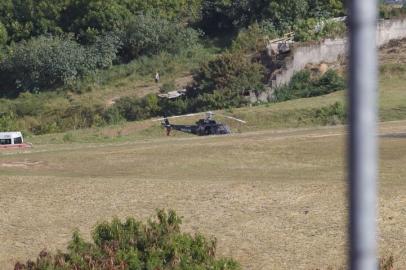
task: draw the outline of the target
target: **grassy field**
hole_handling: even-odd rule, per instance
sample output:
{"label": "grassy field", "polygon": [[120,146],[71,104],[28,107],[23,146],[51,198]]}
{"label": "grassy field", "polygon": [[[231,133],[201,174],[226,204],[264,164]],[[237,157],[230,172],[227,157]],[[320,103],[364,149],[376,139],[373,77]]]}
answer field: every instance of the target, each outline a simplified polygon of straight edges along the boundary
{"label": "grassy field", "polygon": [[[73,230],[78,227],[87,237],[95,222],[115,216],[146,218],[152,214],[155,208],[174,208],[184,217],[183,228],[189,232],[201,232],[218,237],[219,254],[236,257],[246,269],[303,269],[324,268],[328,265],[338,266],[345,262],[346,238],[346,197],[344,149],[345,131],[343,127],[297,129],[250,132],[223,137],[174,137],[111,143],[79,144],[41,144],[30,150],[21,152],[2,152],[0,158],[0,202],[2,206],[0,210],[0,266],[10,269],[15,260],[35,256],[44,246],[54,250],[65,246]],[[400,267],[406,267],[406,238],[404,238],[406,190],[404,179],[406,175],[406,122],[399,121],[381,124],[381,168],[379,234],[382,253],[393,253]]]}
{"label": "grassy field", "polygon": [[[195,137],[176,132],[170,137],[166,137],[158,122],[146,121],[27,138],[35,145],[32,149],[18,152],[6,151],[0,153],[0,269],[12,269],[15,261],[34,257],[44,246],[54,251],[65,247],[74,229],[79,228],[87,238],[95,222],[116,216],[120,217],[133,216],[144,219],[152,215],[156,208],[172,208],[184,217],[183,229],[190,232],[200,232],[218,237],[218,252],[222,255],[235,257],[245,269],[326,269],[328,265],[339,267],[345,263],[347,219],[345,160],[345,126],[324,127],[323,119],[314,119],[314,112],[337,102],[345,103],[345,92],[341,91],[325,96],[231,110],[222,112],[249,121],[246,125],[218,118],[231,126],[235,134],[222,137]],[[406,268],[406,208],[406,120],[406,103],[405,74],[402,70],[406,61],[388,52],[381,56],[380,107],[380,121],[399,120],[403,121],[381,122],[380,130],[379,242],[382,254],[393,254],[400,270]],[[108,90],[121,86],[107,84],[102,96],[113,99],[115,92]],[[175,121],[177,123],[192,123],[197,117]],[[131,77],[119,92],[126,93],[125,87],[131,84]]]}
{"label": "grassy field", "polygon": [[[321,119],[315,119],[315,112],[321,108],[330,106],[337,102],[344,104],[346,100],[345,91],[340,91],[328,95],[311,98],[295,100],[279,103],[272,103],[264,105],[221,111],[222,114],[231,115],[248,121],[246,125],[219,117],[218,120],[231,126],[234,133],[242,133],[250,131],[258,131],[270,129],[301,128],[323,126],[327,124]],[[29,141],[35,144],[40,144],[77,143],[81,142],[92,143],[109,143],[158,138],[164,136],[164,132],[159,123],[149,120],[144,121],[123,123],[119,125],[72,131],[66,133],[52,134],[28,138]],[[406,119],[406,93],[405,84],[406,78],[404,73],[380,80],[380,121],[387,121]],[[179,119],[172,121],[178,124],[190,124],[202,117],[198,116],[193,118]],[[176,132],[172,134],[176,137],[182,137],[189,136],[184,134]]]}

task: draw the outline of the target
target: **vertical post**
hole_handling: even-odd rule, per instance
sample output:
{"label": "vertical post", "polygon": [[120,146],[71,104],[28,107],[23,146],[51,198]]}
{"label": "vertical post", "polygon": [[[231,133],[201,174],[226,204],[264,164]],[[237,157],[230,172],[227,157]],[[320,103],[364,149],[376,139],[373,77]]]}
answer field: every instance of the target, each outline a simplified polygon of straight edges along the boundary
{"label": "vertical post", "polygon": [[376,210],[377,176],[377,77],[376,31],[377,19],[377,0],[349,0],[350,51],[349,88],[349,122],[350,126],[349,145],[350,217],[350,270],[377,270]]}

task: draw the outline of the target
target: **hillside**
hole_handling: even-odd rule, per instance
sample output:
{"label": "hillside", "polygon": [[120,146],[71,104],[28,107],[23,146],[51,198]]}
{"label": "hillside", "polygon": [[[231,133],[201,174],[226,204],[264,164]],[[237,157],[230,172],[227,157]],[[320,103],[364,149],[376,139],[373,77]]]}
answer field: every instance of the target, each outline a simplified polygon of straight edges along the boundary
{"label": "hillside", "polygon": [[[313,31],[317,25],[331,17],[344,15],[342,1],[310,1],[294,0],[288,5],[282,5],[275,0],[238,2],[218,1],[192,1],[174,0],[162,2],[145,2],[140,0],[100,1],[68,0],[56,3],[48,0],[30,1],[24,4],[18,1],[7,0],[0,3],[0,128],[6,130],[22,130],[29,134],[43,134],[116,124],[125,121],[142,120],[164,114],[174,114],[247,106],[244,96],[248,91],[264,91],[267,83],[267,68],[257,59],[249,57],[257,39],[278,37],[289,31],[298,31],[297,41],[316,39],[343,33],[343,24],[329,24],[317,33]],[[155,96],[155,92],[175,90],[179,87],[187,87],[187,98],[174,102],[158,101]],[[158,85],[152,81],[157,71],[162,79]]]}
{"label": "hillside", "polygon": [[[333,107],[337,101],[344,110],[345,100],[345,91],[340,91],[327,95],[318,97],[299,99],[278,103],[272,103],[251,107],[222,110],[223,114],[231,115],[246,120],[248,124],[244,125],[220,118],[218,120],[228,123],[236,133],[272,129],[321,126],[342,124],[345,120],[345,112]],[[386,121],[406,119],[406,94],[404,85],[406,81],[405,73],[406,67],[406,40],[392,42],[380,50],[380,121]],[[118,125],[83,130],[71,131],[64,133],[32,137],[28,139],[34,143],[93,142],[103,142],[124,141],[136,139],[146,139],[164,136],[164,132],[158,123],[147,120],[145,121],[125,123]],[[200,117],[173,120],[176,123],[192,123]],[[175,137],[186,136],[180,133],[174,133]]]}
{"label": "hillside", "polygon": [[[321,46],[299,59],[307,48],[337,37],[344,49],[346,32],[344,0],[243,0],[174,0],[156,1],[134,0],[0,0],[0,130],[21,130],[32,148],[0,149],[0,269],[12,269],[17,262],[29,263],[39,255],[45,263],[34,270],[111,269],[150,270],[229,269],[224,260],[213,266],[202,259],[233,258],[243,269],[345,269],[348,249],[347,111],[346,58],[321,63],[308,61]],[[379,105],[379,257],[395,261],[391,269],[406,269],[405,206],[406,196],[406,44],[404,40],[394,40],[380,49]],[[170,118],[172,124],[194,124],[208,111],[212,111],[216,120],[231,127],[232,134],[221,136],[197,136],[175,131],[168,137],[157,117],[199,113],[191,117]],[[168,232],[177,231],[178,221],[172,216],[143,227],[134,220],[128,220],[123,231],[114,221],[108,230],[104,222],[129,217],[144,221],[157,209],[174,209],[182,220],[182,232],[193,234],[196,240],[179,234],[168,236]],[[397,7],[380,5],[380,18],[406,18],[406,5]],[[288,35],[299,53],[272,46],[272,41]],[[180,89],[186,89],[178,99],[158,98],[157,94]],[[94,238],[97,249],[76,238],[76,230],[87,240]],[[288,79],[289,83],[275,86],[277,73]],[[246,125],[221,116],[221,114],[245,120]],[[205,244],[201,234],[211,240],[208,249],[201,249]],[[160,75],[159,83],[153,79],[156,73]],[[62,255],[67,248],[72,256]],[[56,255],[52,263],[49,254]],[[194,268],[192,260],[200,262]]]}

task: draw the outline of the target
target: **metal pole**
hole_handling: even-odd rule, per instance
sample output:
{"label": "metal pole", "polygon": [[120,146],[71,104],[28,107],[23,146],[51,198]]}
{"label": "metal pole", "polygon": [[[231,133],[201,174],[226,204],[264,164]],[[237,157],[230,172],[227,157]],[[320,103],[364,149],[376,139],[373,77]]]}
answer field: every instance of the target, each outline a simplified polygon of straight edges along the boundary
{"label": "metal pole", "polygon": [[349,145],[350,217],[350,270],[377,270],[376,208],[377,176],[377,76],[376,36],[377,14],[377,0],[349,0],[350,52],[349,87],[349,122],[350,126]]}

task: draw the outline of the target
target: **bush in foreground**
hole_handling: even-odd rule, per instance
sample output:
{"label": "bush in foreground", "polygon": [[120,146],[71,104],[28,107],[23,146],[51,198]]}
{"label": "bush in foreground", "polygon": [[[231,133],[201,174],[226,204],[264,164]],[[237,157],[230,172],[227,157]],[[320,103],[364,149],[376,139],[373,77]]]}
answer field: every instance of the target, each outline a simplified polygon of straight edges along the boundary
{"label": "bush in foreground", "polygon": [[93,232],[93,242],[86,242],[76,231],[65,253],[59,252],[53,256],[44,249],[39,255],[35,262],[19,263],[15,264],[15,270],[27,269],[32,270],[94,270],[156,270],[160,269],[173,270],[191,269],[196,270],[233,270],[240,269],[238,263],[231,259],[215,259],[216,243],[215,239],[207,239],[203,236],[198,234],[194,236],[180,232],[181,218],[173,211],[157,210],[157,219],[148,221],[146,225],[130,217],[124,222],[114,218],[111,222],[104,222],[97,225]]}

